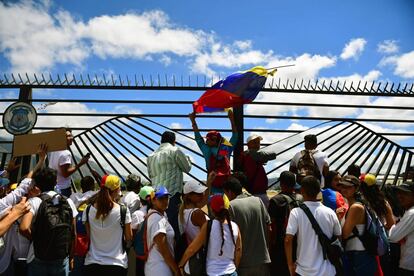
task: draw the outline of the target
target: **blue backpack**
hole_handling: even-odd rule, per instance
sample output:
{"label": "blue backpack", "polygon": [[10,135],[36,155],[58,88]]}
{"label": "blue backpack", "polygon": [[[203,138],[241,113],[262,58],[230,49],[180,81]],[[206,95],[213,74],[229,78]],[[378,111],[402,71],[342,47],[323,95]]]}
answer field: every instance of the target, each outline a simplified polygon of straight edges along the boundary
{"label": "blue backpack", "polygon": [[148,247],[147,240],[147,223],[148,219],[151,215],[156,213],[160,215],[160,216],[164,216],[162,214],[156,211],[155,211],[146,215],[144,220],[137,232],[134,239],[134,250],[136,254],[136,258],[145,261],[147,260],[149,252],[152,246]]}
{"label": "blue backpack", "polygon": [[390,247],[388,237],[386,232],[384,226],[376,214],[365,205],[364,204],[365,209],[366,219],[365,229],[364,234],[360,235],[354,226],[353,232],[354,236],[350,236],[352,237],[357,236],[360,240],[369,254],[377,256],[382,256],[388,253]]}

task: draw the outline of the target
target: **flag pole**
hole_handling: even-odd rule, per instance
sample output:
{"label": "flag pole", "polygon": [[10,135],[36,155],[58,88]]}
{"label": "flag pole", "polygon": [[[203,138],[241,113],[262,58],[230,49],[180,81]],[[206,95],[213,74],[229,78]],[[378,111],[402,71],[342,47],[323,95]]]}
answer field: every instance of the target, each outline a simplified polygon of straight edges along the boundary
{"label": "flag pole", "polygon": [[276,66],[276,67],[268,68],[265,70],[271,70],[281,68],[295,66],[295,64],[289,64],[289,65]]}

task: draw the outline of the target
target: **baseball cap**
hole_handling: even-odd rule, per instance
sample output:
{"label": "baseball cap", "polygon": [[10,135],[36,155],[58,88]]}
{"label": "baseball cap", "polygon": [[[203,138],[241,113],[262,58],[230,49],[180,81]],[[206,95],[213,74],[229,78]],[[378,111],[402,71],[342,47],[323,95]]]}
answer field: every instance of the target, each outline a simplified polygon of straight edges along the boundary
{"label": "baseball cap", "polygon": [[216,137],[218,141],[219,140],[222,138],[222,137],[220,133],[220,132],[213,130],[214,131],[209,131],[206,136],[208,138]]}
{"label": "baseball cap", "polygon": [[247,139],[247,143],[248,143],[253,140],[258,139],[260,139],[261,142],[263,139],[261,136],[254,134],[252,135],[250,135]]}
{"label": "baseball cap", "polygon": [[212,210],[217,213],[221,211],[223,209],[229,209],[230,205],[230,203],[228,197],[224,194],[216,194],[209,197],[209,204]]}
{"label": "baseball cap", "polygon": [[350,175],[345,175],[347,176],[342,177],[340,181],[339,182],[340,185],[349,186],[359,186],[360,184],[360,183],[359,179],[354,176]]}
{"label": "baseball cap", "polygon": [[0,178],[0,187],[4,187],[8,186],[10,182],[8,178],[2,178],[4,177]]}
{"label": "baseball cap", "polygon": [[399,185],[395,186],[395,190],[396,189],[403,192],[414,193],[414,182],[405,182]]}
{"label": "baseball cap", "polygon": [[101,180],[101,187],[105,187],[113,191],[119,188],[121,184],[121,181],[119,177],[114,175],[104,175]]}
{"label": "baseball cap", "polygon": [[15,190],[18,186],[18,184],[16,183],[14,183],[10,185],[10,189],[13,190]]}
{"label": "baseball cap", "polygon": [[377,183],[375,175],[371,174],[361,174],[361,176],[359,178],[360,181],[365,183],[368,185],[366,186],[371,186],[376,184]]}
{"label": "baseball cap", "polygon": [[160,198],[166,196],[171,196],[171,195],[167,189],[167,188],[163,186],[159,186],[159,187],[155,189],[154,197],[156,198]]}
{"label": "baseball cap", "polygon": [[0,176],[1,178],[4,174],[5,176],[6,171],[7,170],[0,170]]}
{"label": "baseball cap", "polygon": [[150,196],[153,191],[154,193],[154,188],[150,186],[145,186],[140,189],[139,196],[142,200],[146,200],[148,196]]}
{"label": "baseball cap", "polygon": [[204,190],[205,192],[207,188],[208,187],[195,180],[191,180],[189,181],[188,181],[184,184],[183,191],[184,194],[188,194],[192,192],[194,193],[198,193],[199,194],[204,193]]}

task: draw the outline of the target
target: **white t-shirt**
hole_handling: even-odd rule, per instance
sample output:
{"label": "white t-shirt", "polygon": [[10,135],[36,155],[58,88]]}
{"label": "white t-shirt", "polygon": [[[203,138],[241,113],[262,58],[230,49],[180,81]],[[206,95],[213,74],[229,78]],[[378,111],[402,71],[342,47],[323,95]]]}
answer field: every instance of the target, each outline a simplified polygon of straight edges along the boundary
{"label": "white t-shirt", "polygon": [[148,210],[148,206],[143,205],[141,208],[133,213],[132,212],[131,219],[131,228],[135,230],[138,229],[139,229],[140,225],[144,222],[145,217],[147,214]]}
{"label": "white t-shirt", "polygon": [[[175,245],[174,236],[174,231],[168,220],[166,215],[162,216],[156,213],[148,217],[147,226],[147,243],[149,251],[148,257],[147,261],[145,265],[145,276],[158,276],[162,275],[164,276],[173,275],[171,270],[165,261],[158,248],[154,243],[154,237],[161,233],[166,234],[166,238],[169,250],[174,257],[174,243]],[[150,210],[149,214],[156,211]]]}
{"label": "white t-shirt", "polygon": [[126,195],[121,198],[121,202],[125,204],[128,208],[129,209],[131,214],[133,213],[140,208],[141,204],[139,196],[134,192],[133,191],[129,191],[129,192],[125,194]]}
{"label": "white t-shirt", "polygon": [[[34,223],[40,206],[42,202],[41,198],[37,197],[33,197],[28,200],[28,201],[30,205],[30,211],[33,215],[32,224],[32,227]],[[27,258],[27,263],[30,263],[34,258],[35,257],[34,252],[33,241],[30,246],[29,251]],[[78,212],[74,204],[71,199],[67,199],[68,203],[71,206],[73,218],[76,218]],[[47,194],[52,197],[57,194],[55,191],[51,191],[47,192]]]}
{"label": "white t-shirt", "polygon": [[228,224],[223,224],[224,240],[223,250],[223,254],[220,256],[221,247],[222,243],[222,238],[220,222],[217,220],[213,220],[210,235],[207,255],[206,268],[208,275],[219,275],[230,274],[236,271],[236,267],[234,261],[235,251],[235,247],[231,235],[233,236],[235,243],[239,234],[239,229],[236,223],[231,222],[233,233],[230,232],[230,228]]}
{"label": "white t-shirt", "polygon": [[406,211],[401,219],[397,224],[393,225],[389,231],[389,237],[390,241],[396,243],[401,242],[401,255],[400,260],[399,267],[404,269],[414,271],[414,210],[414,205]]}
{"label": "white t-shirt", "polygon": [[[319,170],[322,175],[323,172],[323,168],[325,164],[328,165],[329,165],[327,154],[323,152],[318,149],[314,149],[316,150],[313,150],[313,158],[314,158]],[[290,164],[295,166],[296,168],[302,155],[301,151],[297,153],[296,153],[292,159]],[[324,186],[324,177],[321,177],[321,188],[325,187]]]}
{"label": "white t-shirt", "polygon": [[77,209],[79,207],[80,203],[81,203],[89,199],[93,196],[99,192],[97,191],[88,191],[84,193],[72,193],[70,197],[70,198],[73,202]]}
{"label": "white t-shirt", "polygon": [[[321,245],[308,217],[301,208],[293,208],[290,214],[286,230],[286,234],[297,235],[297,263],[296,273],[309,276],[330,276],[335,275],[335,268],[329,261],[324,259]],[[304,203],[307,205],[322,230],[328,238],[341,235],[341,227],[337,217],[334,211],[318,202],[305,201]]]}
{"label": "white t-shirt", "polygon": [[[128,267],[128,260],[127,253],[123,251],[122,242],[123,230],[120,224],[121,219],[120,206],[116,204],[104,220],[95,218],[97,210],[94,206],[91,206],[89,212],[90,238],[90,247],[85,259],[85,265],[93,264],[108,265],[114,265],[126,268]],[[125,220],[125,224],[131,223],[131,216],[129,210],[127,209]],[[86,222],[86,212],[83,213],[82,221]]]}
{"label": "white t-shirt", "polygon": [[56,170],[57,172],[57,183],[56,188],[60,190],[63,189],[69,188],[71,185],[71,178],[70,176],[66,178],[62,176],[60,166],[67,164],[71,164],[72,156],[69,150],[64,150],[62,151],[57,151],[49,153],[48,157],[49,161],[49,167]]}

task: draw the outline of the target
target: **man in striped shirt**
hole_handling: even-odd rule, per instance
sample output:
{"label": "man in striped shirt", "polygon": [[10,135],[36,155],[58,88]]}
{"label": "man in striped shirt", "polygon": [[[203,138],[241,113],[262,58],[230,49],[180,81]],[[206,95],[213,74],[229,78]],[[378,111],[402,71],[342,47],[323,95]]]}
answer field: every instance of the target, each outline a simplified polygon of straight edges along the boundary
{"label": "man in striped shirt", "polygon": [[169,221],[173,227],[176,235],[179,235],[178,224],[178,213],[181,195],[183,187],[183,172],[188,173],[191,168],[191,163],[189,157],[184,154],[179,148],[175,146],[175,133],[167,131],[162,134],[160,147],[148,156],[147,163],[148,174],[151,179],[152,185],[155,189],[159,186],[165,186],[172,196],[170,200],[168,209],[166,210]]}

